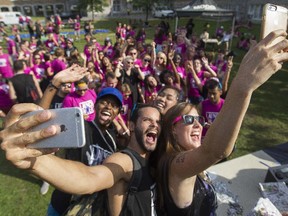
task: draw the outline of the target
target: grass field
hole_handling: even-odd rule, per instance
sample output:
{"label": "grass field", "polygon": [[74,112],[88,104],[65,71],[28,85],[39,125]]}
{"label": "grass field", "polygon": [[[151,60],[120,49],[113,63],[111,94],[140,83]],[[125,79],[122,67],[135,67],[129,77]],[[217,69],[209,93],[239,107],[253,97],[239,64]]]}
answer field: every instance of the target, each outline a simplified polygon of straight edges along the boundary
{"label": "grass field", "polygon": [[[236,145],[236,149],[230,158],[234,158],[271,146],[277,145],[288,141],[287,125],[288,121],[288,116],[287,112],[288,104],[288,76],[287,65],[284,64],[283,70],[275,75],[265,84],[254,93],[251,103],[241,129]],[[16,216],[14,215],[32,216],[45,215],[46,210],[49,202],[52,190],[50,189],[49,193],[44,196],[40,195],[39,190],[42,182],[29,175],[27,172],[19,170],[10,165],[5,159],[2,151],[0,151],[0,180],[1,184],[0,191],[0,216]],[[114,40],[114,31],[117,21],[128,22],[126,19],[104,19],[95,21],[95,29],[109,29],[109,33],[95,35],[101,44],[107,36]],[[209,30],[210,34],[215,33],[216,26],[220,24],[217,20],[213,21],[201,20],[195,19],[195,30],[198,35],[202,31],[204,23],[209,22],[211,26]],[[236,73],[245,52],[234,48],[238,39],[234,38],[232,49],[236,55],[232,72],[232,78]],[[150,20],[149,25],[151,26],[147,30],[148,43],[153,37],[155,27],[159,22],[159,20]],[[241,29],[241,31],[258,36],[259,32],[260,26],[255,24],[252,29]],[[231,21],[221,23],[227,30],[231,24]],[[181,19],[178,26],[184,26],[188,19]],[[84,41],[76,42],[76,46],[82,50],[80,47],[84,45]],[[175,21],[170,19],[171,31],[174,29]]]}

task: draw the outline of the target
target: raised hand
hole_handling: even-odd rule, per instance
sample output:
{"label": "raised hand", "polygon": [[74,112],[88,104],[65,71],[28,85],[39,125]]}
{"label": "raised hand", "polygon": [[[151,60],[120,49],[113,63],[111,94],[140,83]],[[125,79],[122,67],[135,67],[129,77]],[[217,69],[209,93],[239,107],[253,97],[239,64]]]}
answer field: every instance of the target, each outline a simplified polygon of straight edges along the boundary
{"label": "raised hand", "polygon": [[271,43],[275,40],[280,37],[286,37],[287,33],[281,29],[276,31],[272,32],[268,35],[261,41],[257,44],[252,46],[243,59],[236,77],[235,81],[240,82],[243,88],[249,89],[253,91],[256,89],[269,79],[274,73],[282,68],[282,62],[287,61],[288,59],[288,53],[284,52],[288,47],[288,40],[286,39],[279,42],[272,46],[271,47]]}

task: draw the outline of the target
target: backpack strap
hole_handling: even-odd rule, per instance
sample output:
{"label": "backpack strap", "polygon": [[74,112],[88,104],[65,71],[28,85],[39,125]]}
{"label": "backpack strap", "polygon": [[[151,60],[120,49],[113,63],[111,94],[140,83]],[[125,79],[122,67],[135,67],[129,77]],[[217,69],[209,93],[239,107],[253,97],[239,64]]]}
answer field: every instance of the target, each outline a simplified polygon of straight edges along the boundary
{"label": "backpack strap", "polygon": [[133,172],[131,180],[129,184],[127,193],[129,194],[133,194],[137,192],[141,182],[142,176],[141,164],[140,164],[139,160],[138,160],[136,155],[137,153],[130,149],[125,149],[120,152],[127,154],[128,155],[129,155],[133,162]]}

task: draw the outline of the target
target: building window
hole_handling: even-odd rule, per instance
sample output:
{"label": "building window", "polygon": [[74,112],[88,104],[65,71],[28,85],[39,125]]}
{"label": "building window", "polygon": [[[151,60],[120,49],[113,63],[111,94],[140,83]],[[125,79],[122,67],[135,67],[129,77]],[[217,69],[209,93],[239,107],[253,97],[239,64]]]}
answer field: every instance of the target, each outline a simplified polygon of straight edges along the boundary
{"label": "building window", "polygon": [[28,16],[32,16],[33,15],[32,12],[32,7],[30,6],[25,6],[23,7],[24,15]]}
{"label": "building window", "polygon": [[8,12],[9,10],[9,8],[7,7],[1,7],[1,12]]}
{"label": "building window", "polygon": [[59,14],[63,13],[64,11],[64,5],[60,4],[59,5],[55,5],[56,13]]}
{"label": "building window", "polygon": [[46,5],[45,8],[46,12],[46,16],[50,16],[54,14],[54,12],[53,5]]}
{"label": "building window", "polygon": [[37,16],[44,16],[44,10],[42,5],[35,5],[34,7],[36,17]]}
{"label": "building window", "polygon": [[120,0],[113,0],[113,11],[116,12],[120,12],[121,10],[121,4]]}
{"label": "building window", "polygon": [[14,6],[13,8],[12,6],[12,11],[17,12],[21,12],[21,8],[18,6]]}

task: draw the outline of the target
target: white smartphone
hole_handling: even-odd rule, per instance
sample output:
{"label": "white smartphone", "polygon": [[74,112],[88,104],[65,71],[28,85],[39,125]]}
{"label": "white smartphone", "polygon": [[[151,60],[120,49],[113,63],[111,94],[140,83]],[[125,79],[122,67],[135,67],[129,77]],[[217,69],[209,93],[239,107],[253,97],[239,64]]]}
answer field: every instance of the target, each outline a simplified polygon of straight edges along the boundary
{"label": "white smartphone", "polygon": [[[82,109],[76,107],[71,108],[49,109],[52,113],[52,118],[48,121],[29,129],[29,131],[38,131],[42,129],[46,128],[51,125],[55,125],[59,126],[58,131],[56,135],[52,137],[46,138],[30,145],[29,144],[29,148],[79,148],[85,146],[85,133],[83,113]],[[25,114],[23,117],[31,116],[38,112],[41,112],[41,110]]]}
{"label": "white smartphone", "polygon": [[[288,16],[287,15],[288,11],[285,7],[273,4],[267,3],[263,8],[262,18],[261,33],[261,39],[262,39],[267,36],[270,32],[281,29],[287,31],[287,20]],[[272,45],[273,45],[279,42],[285,38],[283,38],[279,37],[278,39],[274,41]]]}

